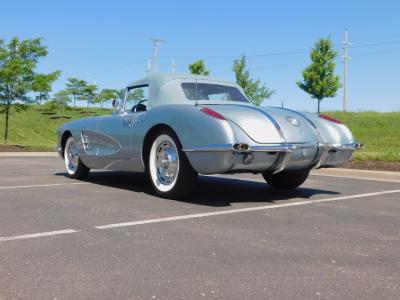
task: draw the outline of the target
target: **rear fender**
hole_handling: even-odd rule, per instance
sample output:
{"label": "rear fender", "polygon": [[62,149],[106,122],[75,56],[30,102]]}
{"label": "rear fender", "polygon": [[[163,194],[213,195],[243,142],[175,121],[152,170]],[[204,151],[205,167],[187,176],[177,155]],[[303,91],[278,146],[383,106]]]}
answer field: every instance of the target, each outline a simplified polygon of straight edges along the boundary
{"label": "rear fender", "polygon": [[[227,120],[221,120],[200,112],[201,107],[189,105],[170,105],[166,106],[160,106],[153,108],[147,112],[145,116],[133,133],[133,149],[134,155],[142,158],[144,168],[144,157],[142,157],[145,137],[151,130],[157,126],[163,125],[171,128],[177,135],[181,144],[183,149],[187,149],[196,148],[204,146],[215,146],[223,144],[233,144],[235,141],[235,134],[230,124]],[[193,160],[192,162],[189,154],[188,155],[189,160],[194,168],[197,169]]]}
{"label": "rear fender", "polygon": [[321,118],[317,115],[312,113],[302,112],[303,115],[309,119],[309,120],[318,131],[320,140],[320,143],[324,144],[341,145],[345,144],[354,143],[355,139],[353,135],[349,129],[346,125],[342,124],[335,123]]}

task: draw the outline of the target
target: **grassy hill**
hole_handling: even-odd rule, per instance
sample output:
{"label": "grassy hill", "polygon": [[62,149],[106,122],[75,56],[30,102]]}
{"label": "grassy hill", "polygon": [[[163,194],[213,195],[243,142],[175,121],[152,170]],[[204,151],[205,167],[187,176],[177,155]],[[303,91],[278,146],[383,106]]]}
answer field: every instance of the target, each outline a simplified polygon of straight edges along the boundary
{"label": "grassy hill", "polygon": [[363,142],[365,146],[365,150],[358,151],[354,154],[353,158],[357,160],[370,160],[393,161],[400,161],[400,112],[381,113],[375,112],[350,112],[346,113],[340,112],[330,112],[328,113],[324,113],[340,120],[350,128],[357,140]]}
{"label": "grassy hill", "polygon": [[[29,149],[30,150],[54,150],[57,142],[55,130],[62,124],[71,120],[91,116],[109,114],[112,112],[108,109],[92,108],[87,111],[83,108],[70,109],[65,112],[63,118],[59,118],[59,114],[49,114],[44,111],[38,106],[30,106],[26,111],[18,112],[12,111],[10,118],[8,140],[8,144],[19,145]],[[0,114],[0,144],[3,143],[4,137],[4,114]]]}
{"label": "grassy hill", "polygon": [[[369,112],[353,112],[349,113],[337,112],[323,112],[344,122],[352,131],[357,139],[365,144],[365,149],[355,153],[354,158],[358,160],[400,161],[400,112],[385,113]],[[109,114],[110,109],[91,108],[88,112],[82,108],[69,110],[65,113],[66,118],[60,118],[56,115],[47,114],[37,106],[33,106],[24,111],[19,113],[13,112],[10,121],[9,144],[20,145],[32,150],[43,149],[53,150],[56,143],[55,129],[62,124],[70,120],[89,116]],[[0,114],[0,143],[3,143],[4,119],[4,115]]]}

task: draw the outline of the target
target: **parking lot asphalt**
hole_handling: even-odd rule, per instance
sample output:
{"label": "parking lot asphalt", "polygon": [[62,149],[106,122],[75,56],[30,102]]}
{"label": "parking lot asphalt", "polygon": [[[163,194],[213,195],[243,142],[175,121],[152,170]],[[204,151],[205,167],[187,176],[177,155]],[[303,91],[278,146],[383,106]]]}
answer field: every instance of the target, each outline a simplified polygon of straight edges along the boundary
{"label": "parking lot asphalt", "polygon": [[159,198],[153,195],[150,184],[143,175],[123,172],[92,172],[87,181],[77,181],[65,177],[63,162],[57,157],[0,157],[0,299],[294,299],[400,299],[400,183],[335,176],[311,175],[302,187],[290,192],[272,190],[258,175],[200,176],[196,190],[192,195],[178,201]]}

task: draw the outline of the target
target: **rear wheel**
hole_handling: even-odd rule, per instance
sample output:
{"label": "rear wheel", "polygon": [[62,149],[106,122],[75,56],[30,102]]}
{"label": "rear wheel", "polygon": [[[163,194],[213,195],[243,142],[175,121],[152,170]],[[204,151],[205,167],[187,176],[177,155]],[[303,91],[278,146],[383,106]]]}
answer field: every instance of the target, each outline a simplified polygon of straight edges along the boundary
{"label": "rear wheel", "polygon": [[155,191],[159,196],[167,198],[179,198],[191,192],[195,185],[198,174],[191,166],[185,154],[181,149],[182,147],[175,133],[170,130],[165,129],[156,134],[151,143],[150,153],[147,162],[147,170],[153,187]]}
{"label": "rear wheel", "polygon": [[299,170],[287,170],[280,172],[276,174],[264,173],[262,174],[267,183],[273,187],[279,189],[293,189],[298,187],[305,182],[309,175],[310,169],[301,169]]}
{"label": "rear wheel", "polygon": [[64,159],[68,177],[76,179],[82,179],[87,177],[89,173],[90,169],[83,164],[79,157],[79,154],[77,146],[73,138],[74,137],[69,137],[66,142],[64,149]]}

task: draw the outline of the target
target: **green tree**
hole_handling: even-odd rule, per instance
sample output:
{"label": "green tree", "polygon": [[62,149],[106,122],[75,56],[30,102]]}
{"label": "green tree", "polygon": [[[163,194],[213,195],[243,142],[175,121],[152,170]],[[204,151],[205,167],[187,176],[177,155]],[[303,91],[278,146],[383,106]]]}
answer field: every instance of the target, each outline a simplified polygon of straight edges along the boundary
{"label": "green tree", "polygon": [[46,56],[48,52],[47,47],[42,45],[42,40],[39,38],[33,39],[21,40],[17,37],[13,37],[7,44],[4,40],[0,40],[0,101],[1,109],[5,114],[4,144],[8,141],[9,118],[11,105],[17,100],[23,102],[27,102],[29,99],[28,94],[34,90],[34,83],[37,79],[39,75],[35,71],[39,59]]}
{"label": "green tree", "polygon": [[61,72],[57,71],[52,73],[46,74],[38,74],[32,84],[32,90],[38,94],[35,99],[35,100],[40,106],[45,100],[46,102],[49,98],[49,94],[52,90],[52,86],[53,82],[57,80],[60,76]]}
{"label": "green tree", "polygon": [[85,92],[85,89],[87,85],[87,82],[83,80],[76,78],[68,78],[67,84],[66,85],[66,89],[73,97],[73,106],[75,109],[76,105],[76,100],[83,96]]}
{"label": "green tree", "polygon": [[206,69],[205,63],[204,63],[203,59],[199,59],[193,63],[188,65],[189,70],[191,74],[194,74],[208,76],[210,73],[210,71]]}
{"label": "green tree", "polygon": [[62,119],[63,117],[63,112],[68,105],[71,101],[69,92],[65,90],[61,90],[54,94],[52,101],[54,104],[56,108],[60,110],[60,115]]}
{"label": "green tree", "polygon": [[47,101],[43,104],[42,109],[46,114],[55,114],[58,108],[56,102],[54,100],[50,100],[48,101]]}
{"label": "green tree", "polygon": [[334,74],[335,68],[335,64],[334,60],[337,56],[337,52],[333,48],[332,42],[330,38],[321,38],[316,43],[310,54],[311,63],[303,72],[303,81],[297,81],[297,86],[309,94],[310,94],[312,98],[317,99],[318,105],[318,115],[320,112],[320,102],[327,97],[334,97],[337,91],[340,87],[340,77]]}
{"label": "green tree", "polygon": [[254,104],[258,106],[261,104],[263,100],[270,98],[274,91],[269,89],[266,85],[261,83],[260,79],[254,80],[252,79],[248,70],[246,70],[246,56],[242,55],[242,58],[234,60],[233,70],[235,74],[236,82],[238,85],[242,87],[246,95],[251,101]]}
{"label": "green tree", "polygon": [[118,91],[114,89],[102,89],[101,92],[96,95],[93,100],[93,103],[100,103],[102,108],[104,103],[110,100],[118,99],[119,98]]}
{"label": "green tree", "polygon": [[95,98],[97,94],[97,86],[94,84],[87,84],[85,85],[82,91],[81,98],[82,99],[87,101],[87,112],[89,109],[90,103],[93,103],[93,101]]}

